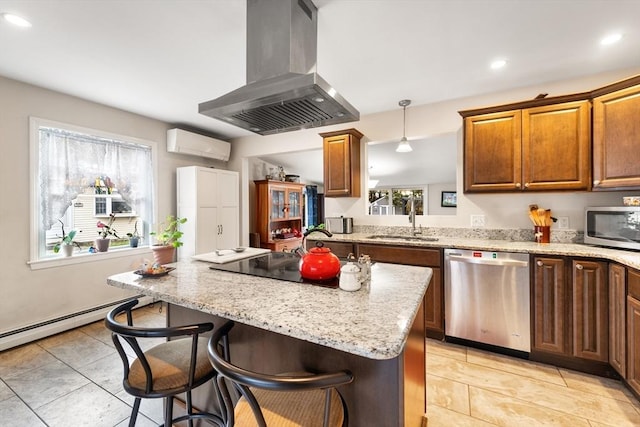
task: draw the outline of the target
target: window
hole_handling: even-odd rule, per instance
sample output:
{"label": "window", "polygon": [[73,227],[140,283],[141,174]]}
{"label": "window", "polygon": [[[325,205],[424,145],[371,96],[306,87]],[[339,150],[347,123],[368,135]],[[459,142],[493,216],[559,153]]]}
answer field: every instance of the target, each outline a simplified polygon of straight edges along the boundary
{"label": "window", "polygon": [[35,261],[61,257],[53,252],[54,245],[71,230],[77,231],[74,241],[78,242],[81,254],[89,254],[98,235],[97,221],[107,222],[109,215],[114,214],[115,218],[113,225],[118,237],[111,236],[110,251],[129,247],[127,233],[132,233],[135,227],[143,237],[148,237],[149,226],[153,221],[154,180],[153,161],[156,143],[36,118],[31,121],[32,239],[31,261]]}
{"label": "window", "polygon": [[369,189],[369,215],[407,215],[410,213],[411,199],[413,196],[416,211],[416,215],[423,215],[424,210],[423,201],[423,190],[418,188],[390,188],[386,189]]}

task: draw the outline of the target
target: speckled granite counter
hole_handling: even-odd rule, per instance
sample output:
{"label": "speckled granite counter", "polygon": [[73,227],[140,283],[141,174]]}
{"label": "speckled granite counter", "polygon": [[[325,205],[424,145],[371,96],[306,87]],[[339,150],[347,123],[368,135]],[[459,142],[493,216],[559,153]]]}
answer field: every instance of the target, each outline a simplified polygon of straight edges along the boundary
{"label": "speckled granite counter", "polygon": [[382,233],[363,232],[350,234],[335,234],[330,239],[319,233],[311,234],[307,239],[320,240],[328,240],[364,243],[375,243],[419,247],[446,248],[469,249],[511,252],[531,253],[553,255],[559,255],[594,258],[599,258],[617,262],[633,268],[640,269],[640,252],[612,249],[574,243],[558,243],[540,244],[532,242],[520,241],[462,238],[433,236],[439,240],[433,241],[405,240],[397,239],[371,239],[370,235]]}
{"label": "speckled granite counter", "polygon": [[429,268],[376,263],[372,267],[372,280],[369,289],[351,292],[209,269],[209,263],[198,261],[182,261],[172,265],[177,269],[163,277],[144,279],[131,272],[110,276],[107,281],[109,285],[128,289],[188,308],[211,314],[270,331],[372,359],[389,359],[397,357],[402,351],[413,321],[423,300],[432,272]]}

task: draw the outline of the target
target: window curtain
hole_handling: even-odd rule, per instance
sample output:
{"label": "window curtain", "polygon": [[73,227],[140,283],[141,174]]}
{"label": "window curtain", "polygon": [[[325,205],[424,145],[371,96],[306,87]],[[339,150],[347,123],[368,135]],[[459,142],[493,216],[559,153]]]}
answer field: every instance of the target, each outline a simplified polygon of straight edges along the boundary
{"label": "window curtain", "polygon": [[113,140],[54,128],[39,127],[39,175],[41,215],[44,230],[48,230],[62,217],[77,195],[89,191],[95,192],[96,179],[111,182],[114,194],[120,194],[129,205],[135,208],[142,218],[149,218],[145,203],[152,195],[152,181],[151,148],[144,145]]}

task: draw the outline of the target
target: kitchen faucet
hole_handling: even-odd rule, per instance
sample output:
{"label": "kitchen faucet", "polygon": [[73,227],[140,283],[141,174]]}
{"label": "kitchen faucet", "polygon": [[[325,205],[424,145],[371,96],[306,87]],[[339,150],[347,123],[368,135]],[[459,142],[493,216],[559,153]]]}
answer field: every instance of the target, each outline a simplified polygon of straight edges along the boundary
{"label": "kitchen faucet", "polygon": [[292,251],[301,257],[304,256],[307,252],[305,245],[305,240],[308,235],[314,232],[320,232],[324,234],[328,237],[332,237],[333,235],[332,233],[325,229],[319,228],[311,228],[306,231],[303,235],[302,242],[301,240],[301,245]]}
{"label": "kitchen faucet", "polygon": [[410,206],[409,221],[411,222],[412,226],[412,235],[415,236],[419,234],[422,234],[422,229],[420,224],[419,226],[419,230],[420,231],[416,230],[416,215],[415,196],[411,194],[410,199]]}

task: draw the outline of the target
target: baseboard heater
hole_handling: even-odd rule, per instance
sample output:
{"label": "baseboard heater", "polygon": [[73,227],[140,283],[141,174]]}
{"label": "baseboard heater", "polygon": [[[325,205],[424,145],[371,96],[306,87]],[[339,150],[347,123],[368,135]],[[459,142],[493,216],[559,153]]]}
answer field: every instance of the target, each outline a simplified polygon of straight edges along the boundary
{"label": "baseboard heater", "polygon": [[115,306],[133,298],[138,298],[140,302],[139,306],[147,305],[154,302],[153,298],[142,295],[139,295],[69,314],[10,331],[5,332],[0,334],[0,351],[14,347],[65,331],[91,323],[104,318],[108,312]]}

